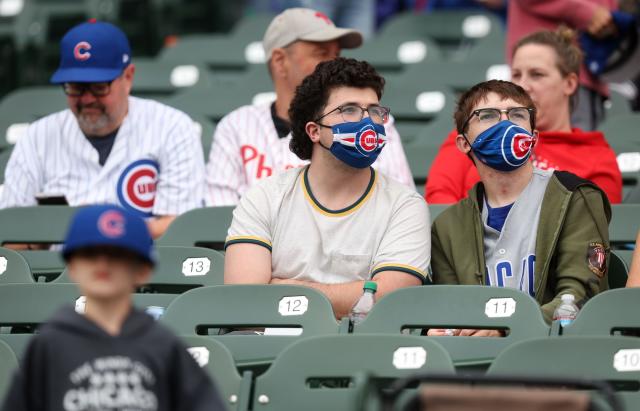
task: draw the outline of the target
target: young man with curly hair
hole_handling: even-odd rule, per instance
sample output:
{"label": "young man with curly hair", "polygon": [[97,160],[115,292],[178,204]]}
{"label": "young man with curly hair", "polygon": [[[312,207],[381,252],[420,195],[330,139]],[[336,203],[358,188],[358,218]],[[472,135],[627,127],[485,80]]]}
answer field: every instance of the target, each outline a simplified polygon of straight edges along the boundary
{"label": "young man with curly hair", "polygon": [[345,316],[361,294],[364,280],[377,281],[379,296],[402,287],[421,285],[425,280],[430,257],[429,218],[427,205],[416,192],[376,171],[371,166],[386,144],[384,124],[389,115],[389,109],[380,105],[385,80],[368,63],[344,58],[338,58],[318,65],[297,89],[289,110],[292,126],[291,150],[301,159],[311,161],[307,167],[294,169],[259,182],[244,195],[235,211],[225,247],[225,284],[251,283],[304,285],[319,290],[330,299],[337,319]]}

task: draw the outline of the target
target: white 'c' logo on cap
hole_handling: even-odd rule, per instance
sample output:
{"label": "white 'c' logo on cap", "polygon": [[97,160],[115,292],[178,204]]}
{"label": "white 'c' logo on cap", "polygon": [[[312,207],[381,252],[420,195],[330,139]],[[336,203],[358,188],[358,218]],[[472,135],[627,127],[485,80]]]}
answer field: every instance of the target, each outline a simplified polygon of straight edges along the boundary
{"label": "white 'c' logo on cap", "polygon": [[91,57],[91,53],[89,51],[92,47],[88,42],[84,41],[82,41],[77,44],[74,48],[74,58],[79,61],[83,61],[87,60]]}

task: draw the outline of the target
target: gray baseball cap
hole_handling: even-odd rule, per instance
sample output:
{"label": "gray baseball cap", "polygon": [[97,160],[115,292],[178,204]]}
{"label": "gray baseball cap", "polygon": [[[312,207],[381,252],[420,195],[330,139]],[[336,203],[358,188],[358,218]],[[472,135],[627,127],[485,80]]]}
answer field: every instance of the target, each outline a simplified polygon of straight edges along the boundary
{"label": "gray baseball cap", "polygon": [[334,40],[338,40],[341,48],[347,49],[359,47],[363,41],[362,34],[357,30],[341,28],[336,27],[332,21],[324,14],[313,9],[301,8],[289,8],[275,17],[271,22],[265,33],[263,40],[263,44],[266,58],[270,60],[273,49],[285,47],[294,42],[300,40],[315,42],[321,42]]}

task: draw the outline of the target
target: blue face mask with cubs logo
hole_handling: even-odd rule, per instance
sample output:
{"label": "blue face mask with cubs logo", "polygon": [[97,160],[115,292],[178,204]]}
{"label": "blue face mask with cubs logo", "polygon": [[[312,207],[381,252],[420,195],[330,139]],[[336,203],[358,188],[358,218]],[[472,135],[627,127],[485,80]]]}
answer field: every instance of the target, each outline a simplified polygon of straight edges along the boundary
{"label": "blue face mask with cubs logo", "polygon": [[337,124],[331,127],[334,138],[330,148],[322,147],[328,150],[336,157],[348,165],[355,168],[365,168],[371,166],[376,160],[382,149],[386,144],[385,130],[383,125],[374,123],[369,117],[364,117],[360,122],[349,122]]}
{"label": "blue face mask with cubs logo", "polygon": [[535,141],[535,137],[525,129],[507,120],[503,120],[478,135],[471,147],[475,155],[481,162],[494,169],[507,172],[515,170],[525,164],[529,158]]}

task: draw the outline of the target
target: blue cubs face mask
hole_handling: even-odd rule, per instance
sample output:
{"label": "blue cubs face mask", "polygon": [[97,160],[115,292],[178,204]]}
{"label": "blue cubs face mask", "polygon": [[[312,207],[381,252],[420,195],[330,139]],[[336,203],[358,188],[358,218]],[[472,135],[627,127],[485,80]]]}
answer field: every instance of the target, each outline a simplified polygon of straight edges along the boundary
{"label": "blue cubs face mask", "polygon": [[507,120],[503,120],[478,135],[471,147],[475,155],[481,162],[494,169],[506,172],[516,170],[527,162],[535,142],[535,137],[525,129]]}
{"label": "blue cubs face mask", "polygon": [[349,122],[337,124],[331,127],[333,134],[333,142],[330,148],[322,147],[329,150],[336,157],[348,165],[355,168],[365,168],[371,166],[376,160],[383,147],[386,145],[386,139],[384,126],[373,122],[369,117],[364,117],[360,122]]}

